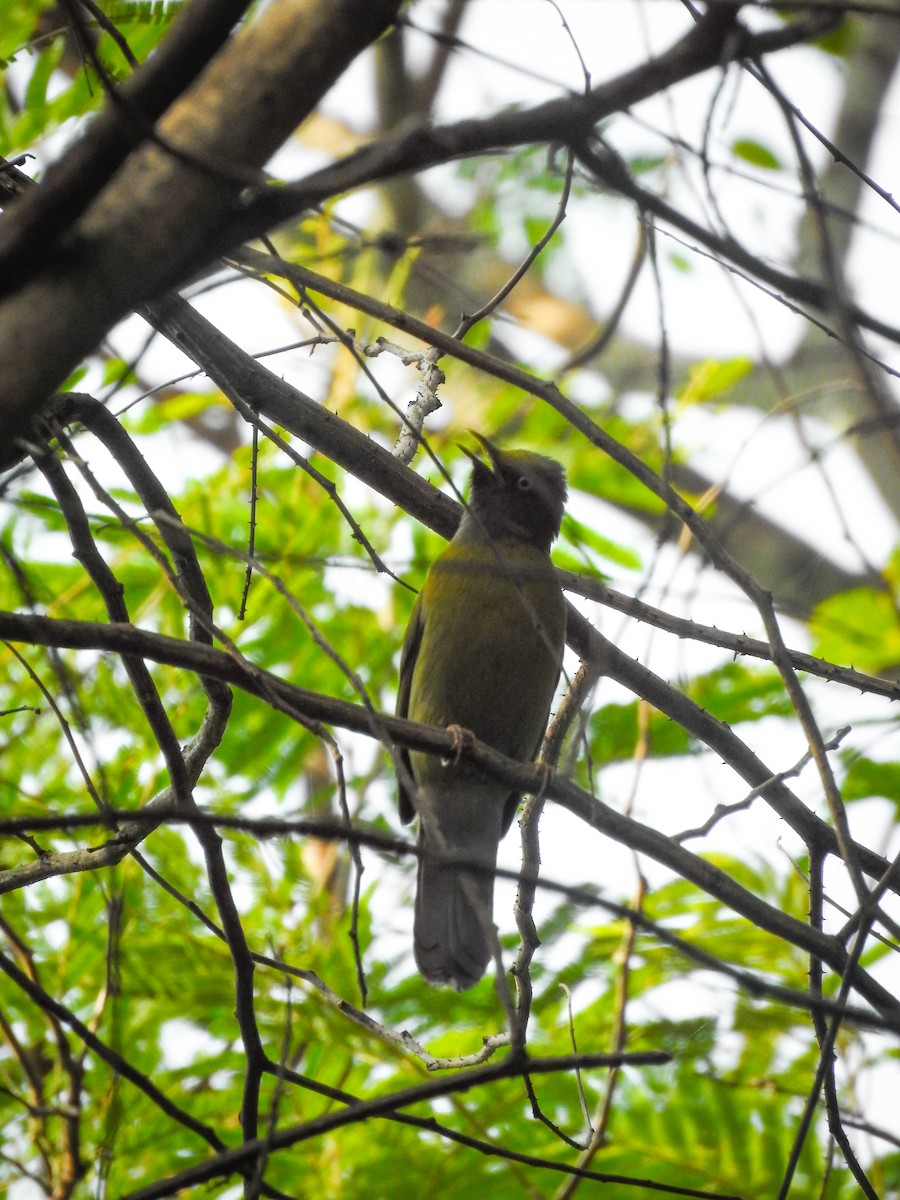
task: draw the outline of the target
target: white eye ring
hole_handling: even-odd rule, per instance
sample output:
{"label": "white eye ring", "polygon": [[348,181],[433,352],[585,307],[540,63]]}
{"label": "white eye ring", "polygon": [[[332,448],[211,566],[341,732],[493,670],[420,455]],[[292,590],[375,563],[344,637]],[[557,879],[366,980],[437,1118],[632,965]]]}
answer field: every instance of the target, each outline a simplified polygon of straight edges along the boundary
{"label": "white eye ring", "polygon": [[532,486],[531,481],[528,477],[523,475],[518,478],[517,482],[517,486],[520,491],[525,492],[530,491]]}

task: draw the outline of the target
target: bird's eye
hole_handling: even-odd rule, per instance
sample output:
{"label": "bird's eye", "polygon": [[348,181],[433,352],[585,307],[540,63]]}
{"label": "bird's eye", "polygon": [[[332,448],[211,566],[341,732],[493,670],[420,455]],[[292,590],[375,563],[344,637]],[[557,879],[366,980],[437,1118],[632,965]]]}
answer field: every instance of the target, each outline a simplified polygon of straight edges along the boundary
{"label": "bird's eye", "polygon": [[518,478],[517,482],[517,486],[520,491],[525,492],[530,491],[532,486],[531,481],[528,477],[523,475]]}

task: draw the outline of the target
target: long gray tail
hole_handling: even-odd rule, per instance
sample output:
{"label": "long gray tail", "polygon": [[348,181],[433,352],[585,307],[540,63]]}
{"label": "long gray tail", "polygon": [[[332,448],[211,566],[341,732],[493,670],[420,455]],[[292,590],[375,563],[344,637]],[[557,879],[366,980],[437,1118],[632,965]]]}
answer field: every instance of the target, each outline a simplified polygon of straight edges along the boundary
{"label": "long gray tail", "polygon": [[467,871],[447,861],[434,844],[440,837],[430,836],[425,819],[420,826],[419,845],[422,852],[419,862],[414,927],[414,950],[416,963],[424,978],[434,984],[448,984],[461,991],[481,980],[492,957],[494,874],[500,837],[499,820],[492,819],[493,813],[483,813],[475,831],[470,824],[453,838],[445,831],[446,849],[454,858],[477,862],[483,869],[477,872]]}

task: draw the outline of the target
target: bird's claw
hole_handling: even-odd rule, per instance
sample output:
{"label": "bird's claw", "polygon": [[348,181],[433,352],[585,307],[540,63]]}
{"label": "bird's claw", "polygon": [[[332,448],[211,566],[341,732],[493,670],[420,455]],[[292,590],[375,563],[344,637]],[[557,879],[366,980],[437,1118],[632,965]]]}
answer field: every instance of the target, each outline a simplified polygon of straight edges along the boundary
{"label": "bird's claw", "polygon": [[451,724],[446,727],[453,739],[452,757],[448,756],[444,761],[447,765],[458,766],[464,750],[469,752],[473,750],[476,740],[473,732],[457,724]]}

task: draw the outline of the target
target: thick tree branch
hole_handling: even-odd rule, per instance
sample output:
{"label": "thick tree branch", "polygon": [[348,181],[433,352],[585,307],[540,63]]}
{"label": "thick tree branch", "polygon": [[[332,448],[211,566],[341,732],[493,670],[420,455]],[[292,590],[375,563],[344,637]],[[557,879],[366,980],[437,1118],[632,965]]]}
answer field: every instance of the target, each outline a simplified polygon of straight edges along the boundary
{"label": "thick tree branch", "polygon": [[[153,143],[140,147],[75,225],[50,262],[38,265],[0,305],[0,463],[6,462],[19,437],[24,436],[52,391],[115,322],[142,303],[166,291],[215,254],[205,249],[240,203],[241,192],[357,54],[388,27],[400,0],[275,0],[218,54],[194,86],[168,111],[159,125],[159,134],[181,152],[176,158]],[[187,164],[185,156],[198,158],[203,168]]]}
{"label": "thick tree branch", "polygon": [[249,204],[225,235],[233,245],[295,216],[299,211],[345,191],[470,156],[533,144],[559,144],[576,146],[590,140],[598,123],[684,80],[752,53],[761,55],[809,40],[833,21],[829,16],[773,33],[751,36],[737,22],[739,4],[713,3],[695,27],[665,53],[584,94],[568,95],[531,108],[499,113],[487,118],[472,118],[439,128],[424,124],[400,130],[283,189],[270,189]]}
{"label": "thick tree branch", "polygon": [[101,114],[90,125],[90,136],[80,139],[60,161],[49,168],[40,188],[32,190],[0,224],[0,296],[10,293],[57,249],[58,239],[82,213],[133,150],[151,134],[156,121],[187,88],[224,43],[231,30],[250,5],[251,0],[193,0],[182,8],[159,48],[128,82],[118,89]]}

